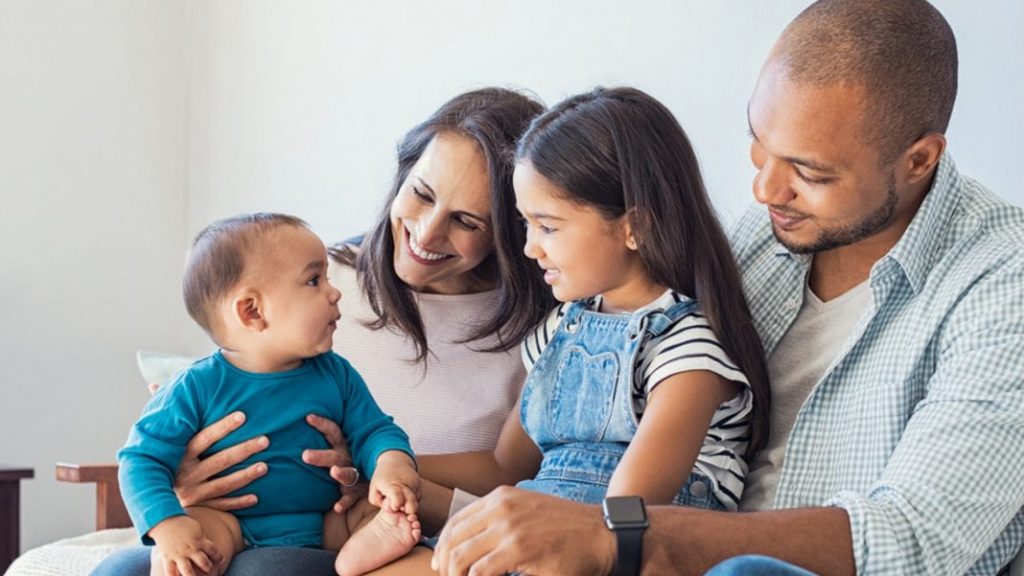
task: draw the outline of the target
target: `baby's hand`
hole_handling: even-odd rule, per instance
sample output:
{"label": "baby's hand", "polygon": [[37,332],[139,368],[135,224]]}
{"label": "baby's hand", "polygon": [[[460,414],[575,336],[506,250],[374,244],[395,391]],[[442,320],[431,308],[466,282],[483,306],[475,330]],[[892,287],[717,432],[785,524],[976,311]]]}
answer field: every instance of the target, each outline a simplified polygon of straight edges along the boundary
{"label": "baby's hand", "polygon": [[[371,503],[394,512],[402,511],[406,514],[415,514],[418,506],[418,498],[411,488],[403,484],[396,482],[392,482],[375,488],[371,482]],[[378,496],[375,498],[372,497],[374,495]],[[373,502],[376,498],[377,503]]]}
{"label": "baby's hand", "polygon": [[196,576],[200,574],[220,574],[220,570],[214,571],[221,564],[222,559],[213,542],[206,535],[198,521],[186,516],[174,516],[159,523],[149,533],[156,543],[157,551],[165,576]]}
{"label": "baby's hand", "polygon": [[415,514],[417,509],[420,489],[420,479],[411,456],[399,451],[389,451],[382,454],[378,459],[376,471],[370,483],[369,502],[378,507],[386,506],[393,511],[401,510],[407,514]]}

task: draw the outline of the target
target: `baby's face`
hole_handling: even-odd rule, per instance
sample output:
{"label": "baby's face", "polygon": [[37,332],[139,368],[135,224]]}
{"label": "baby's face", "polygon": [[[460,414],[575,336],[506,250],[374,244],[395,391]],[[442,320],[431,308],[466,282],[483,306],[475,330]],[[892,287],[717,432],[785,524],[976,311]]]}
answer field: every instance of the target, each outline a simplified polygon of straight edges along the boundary
{"label": "baby's face", "polygon": [[283,360],[309,358],[330,350],[340,314],[337,306],[342,294],[327,281],[327,254],[323,242],[307,228],[282,226],[272,232],[260,245],[261,253],[251,264],[260,267],[262,304],[261,311],[266,323],[267,349]]}

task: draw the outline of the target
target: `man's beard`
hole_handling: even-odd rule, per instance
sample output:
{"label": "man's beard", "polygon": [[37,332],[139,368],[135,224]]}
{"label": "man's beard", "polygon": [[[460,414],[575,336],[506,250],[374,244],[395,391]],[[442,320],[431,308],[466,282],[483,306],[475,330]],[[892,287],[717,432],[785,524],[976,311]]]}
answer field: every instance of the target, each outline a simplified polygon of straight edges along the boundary
{"label": "man's beard", "polygon": [[888,226],[894,218],[898,199],[895,187],[895,176],[891,172],[887,181],[887,190],[884,202],[879,208],[856,223],[835,229],[822,231],[818,238],[807,244],[796,244],[783,239],[773,226],[773,232],[778,242],[787,248],[790,252],[798,254],[811,254],[826,251],[853,244],[873,235]]}

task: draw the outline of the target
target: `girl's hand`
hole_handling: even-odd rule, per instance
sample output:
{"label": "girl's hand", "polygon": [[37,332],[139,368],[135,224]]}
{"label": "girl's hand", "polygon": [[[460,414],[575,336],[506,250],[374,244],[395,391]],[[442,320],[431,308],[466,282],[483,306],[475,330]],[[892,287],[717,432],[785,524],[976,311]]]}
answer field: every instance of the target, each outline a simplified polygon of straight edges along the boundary
{"label": "girl's hand", "polygon": [[265,449],[270,441],[264,436],[256,437],[220,451],[200,460],[199,456],[245,422],[245,415],[239,411],[228,415],[197,433],[190,441],[178,469],[174,489],[183,507],[200,506],[226,511],[250,507],[257,503],[257,496],[250,494],[227,498],[226,494],[242,488],[266,473],[267,467],[265,463],[259,462],[220,478],[211,478],[232,466]]}

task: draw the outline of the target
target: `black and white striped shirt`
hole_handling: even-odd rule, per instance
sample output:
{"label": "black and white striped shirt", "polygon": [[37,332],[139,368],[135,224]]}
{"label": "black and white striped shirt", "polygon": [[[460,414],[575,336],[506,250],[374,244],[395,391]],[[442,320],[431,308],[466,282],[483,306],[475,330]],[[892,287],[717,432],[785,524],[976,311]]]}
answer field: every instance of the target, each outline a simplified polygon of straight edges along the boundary
{"label": "black and white striped shirt", "polygon": [[[748,466],[742,457],[749,441],[749,422],[752,406],[752,397],[746,377],[723,349],[712,329],[698,308],[678,320],[661,334],[642,343],[634,370],[633,405],[639,421],[642,417],[649,395],[659,384],[675,374],[696,370],[706,370],[745,386],[739,394],[719,406],[706,435],[694,469],[713,480],[716,497],[731,510],[736,510]],[[563,303],[548,316],[523,343],[522,354],[525,367],[529,371],[554,334],[563,318],[568,304]],[[683,299],[675,291],[667,290],[661,297],[641,309],[666,309]],[[599,311],[601,302],[600,295],[589,308]]]}

